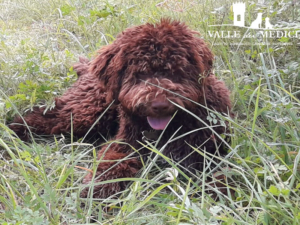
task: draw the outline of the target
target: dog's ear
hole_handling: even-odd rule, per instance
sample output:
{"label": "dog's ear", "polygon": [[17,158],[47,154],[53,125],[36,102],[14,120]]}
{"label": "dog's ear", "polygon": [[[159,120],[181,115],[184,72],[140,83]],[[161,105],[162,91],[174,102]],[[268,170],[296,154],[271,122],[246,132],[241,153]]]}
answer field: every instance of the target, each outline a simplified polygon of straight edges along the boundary
{"label": "dog's ear", "polygon": [[200,70],[201,71],[201,75],[205,77],[210,75],[211,73],[211,72],[213,64],[214,56],[213,54],[206,43],[205,44],[204,40],[197,37],[195,37],[193,41],[193,43],[195,46],[195,48],[191,51],[194,51],[194,55],[196,62],[197,66]]}
{"label": "dog's ear", "polygon": [[107,100],[110,101],[117,98],[118,94],[120,90],[123,76],[122,71],[125,63],[121,49],[117,42],[118,41],[113,42],[113,43],[103,47],[98,51],[98,55],[90,62],[89,71],[90,73],[99,78],[101,84],[103,88],[107,93]]}

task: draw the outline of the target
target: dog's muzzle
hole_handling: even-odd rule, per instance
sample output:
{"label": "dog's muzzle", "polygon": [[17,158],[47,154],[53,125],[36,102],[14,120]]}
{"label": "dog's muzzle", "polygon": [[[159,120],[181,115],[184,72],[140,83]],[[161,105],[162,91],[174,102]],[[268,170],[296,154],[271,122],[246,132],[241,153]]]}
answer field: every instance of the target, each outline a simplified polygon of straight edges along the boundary
{"label": "dog's muzzle", "polygon": [[170,121],[172,117],[172,115],[170,115],[170,109],[172,108],[172,104],[170,102],[166,101],[153,101],[150,106],[151,110],[153,113],[153,115],[149,116],[147,116],[147,120],[150,126],[155,130],[164,130],[167,125]]}

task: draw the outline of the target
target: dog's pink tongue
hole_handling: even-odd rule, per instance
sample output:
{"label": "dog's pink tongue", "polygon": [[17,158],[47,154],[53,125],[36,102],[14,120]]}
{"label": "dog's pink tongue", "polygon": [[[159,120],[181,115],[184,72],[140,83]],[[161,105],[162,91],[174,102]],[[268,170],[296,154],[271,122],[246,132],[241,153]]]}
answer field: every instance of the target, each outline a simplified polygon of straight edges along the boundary
{"label": "dog's pink tongue", "polygon": [[168,123],[171,119],[171,116],[166,116],[168,117],[147,117],[148,122],[151,127],[156,130],[164,130]]}

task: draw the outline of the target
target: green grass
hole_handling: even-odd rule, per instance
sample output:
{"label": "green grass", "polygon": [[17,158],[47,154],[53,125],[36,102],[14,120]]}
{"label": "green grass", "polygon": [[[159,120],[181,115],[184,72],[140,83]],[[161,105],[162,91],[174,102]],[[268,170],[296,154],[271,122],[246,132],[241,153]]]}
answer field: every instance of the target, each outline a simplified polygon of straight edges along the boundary
{"label": "green grass", "polygon": [[[131,0],[125,1],[49,0],[0,0],[0,180],[0,224],[89,224],[91,216],[100,224],[275,224],[300,224],[300,184],[299,167],[300,125],[299,114],[300,110],[299,89],[299,39],[268,39],[268,45],[256,45],[258,38],[247,39],[248,45],[231,45],[237,40],[215,38],[208,35],[208,30],[217,30],[221,27],[208,27],[213,24],[232,24],[232,1],[174,1],[143,1]],[[193,29],[199,31],[211,47],[216,57],[215,64],[215,74],[227,84],[231,91],[236,117],[230,123],[232,132],[229,154],[218,166],[224,170],[218,173],[227,175],[228,189],[233,188],[236,192],[229,196],[215,190],[219,194],[216,202],[207,191],[211,186],[205,180],[212,177],[215,172],[210,170],[210,155],[204,155],[208,159],[203,172],[196,175],[197,179],[190,179],[169,159],[170,167],[178,169],[180,175],[177,179],[166,181],[166,171],[156,166],[159,156],[163,157],[158,149],[151,147],[156,156],[153,160],[147,163],[138,177],[133,179],[133,184],[118,197],[101,200],[79,199],[82,178],[86,172],[74,166],[79,166],[93,169],[97,164],[95,154],[100,147],[85,143],[73,142],[62,136],[55,139],[35,139],[33,143],[23,143],[4,125],[18,113],[23,114],[36,105],[53,107],[53,99],[61,94],[77,78],[71,66],[81,55],[91,58],[100,47],[112,42],[117,34],[129,26],[158,21],[162,17],[169,17],[184,21]],[[287,27],[299,24],[300,16],[299,4],[294,6],[292,1],[269,1],[263,6],[247,0],[247,12],[246,20],[248,24],[256,18],[257,12],[264,12],[263,17],[269,16],[273,25]],[[281,46],[277,43],[289,43]]]}

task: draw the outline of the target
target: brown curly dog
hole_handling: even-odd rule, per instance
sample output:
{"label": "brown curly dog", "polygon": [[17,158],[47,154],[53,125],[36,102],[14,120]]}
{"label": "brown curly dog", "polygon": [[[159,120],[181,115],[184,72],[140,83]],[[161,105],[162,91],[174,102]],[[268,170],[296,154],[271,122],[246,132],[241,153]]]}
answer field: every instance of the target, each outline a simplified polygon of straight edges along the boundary
{"label": "brown curly dog", "polygon": [[[88,184],[95,177],[94,183],[113,179],[134,177],[141,168],[142,164],[139,155],[145,156],[151,151],[147,148],[142,148],[142,142],[160,139],[156,145],[157,149],[161,149],[163,154],[187,170],[203,170],[203,156],[193,149],[191,145],[200,151],[220,155],[225,154],[223,141],[219,134],[226,133],[226,123],[222,122],[218,115],[231,115],[231,104],[229,96],[229,91],[224,84],[216,78],[212,72],[213,60],[213,54],[202,39],[195,36],[197,32],[191,30],[184,23],[162,19],[158,24],[148,24],[129,28],[120,34],[113,43],[100,49],[97,56],[91,61],[81,59],[74,67],[80,78],[60,97],[55,99],[56,107],[44,114],[44,108],[36,108],[23,117],[26,123],[33,133],[40,134],[53,134],[70,133],[72,120],[74,136],[83,136],[94,125],[90,133],[113,137],[112,140],[120,140],[126,144],[114,142],[104,145],[98,153],[99,164],[96,174],[89,173],[83,180],[83,184]],[[126,187],[126,182],[112,182],[93,186],[93,196],[97,198],[105,198],[120,191]],[[21,118],[17,117],[10,126],[21,138],[25,139],[29,137],[29,133]],[[86,187],[81,193],[81,197],[86,197],[90,189]],[[140,151],[132,155],[133,148]],[[101,119],[96,122],[101,115]]]}

